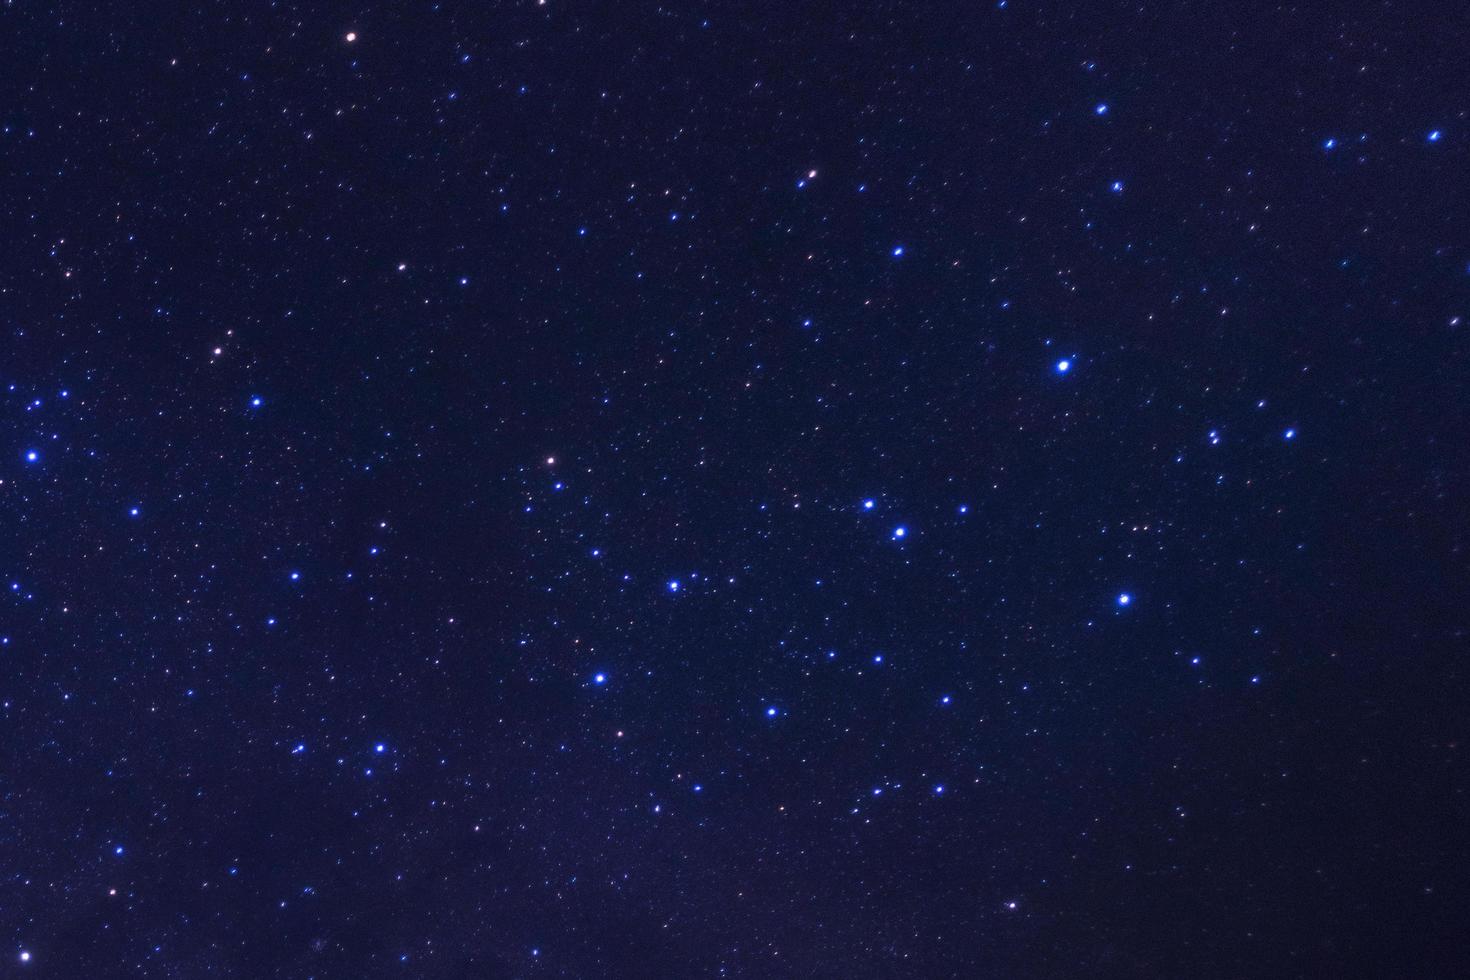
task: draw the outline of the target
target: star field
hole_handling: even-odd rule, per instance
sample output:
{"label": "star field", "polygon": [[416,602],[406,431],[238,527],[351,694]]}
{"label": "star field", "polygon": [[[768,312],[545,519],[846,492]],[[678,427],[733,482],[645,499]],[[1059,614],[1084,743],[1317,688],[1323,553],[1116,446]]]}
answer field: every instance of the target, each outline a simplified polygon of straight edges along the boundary
{"label": "star field", "polygon": [[1467,341],[1470,306],[1470,87],[1462,67],[1466,12],[1404,6],[926,4],[220,3],[196,6],[13,3],[0,9],[5,255],[0,275],[0,976],[186,978],[1197,977],[1462,976],[1467,880]]}

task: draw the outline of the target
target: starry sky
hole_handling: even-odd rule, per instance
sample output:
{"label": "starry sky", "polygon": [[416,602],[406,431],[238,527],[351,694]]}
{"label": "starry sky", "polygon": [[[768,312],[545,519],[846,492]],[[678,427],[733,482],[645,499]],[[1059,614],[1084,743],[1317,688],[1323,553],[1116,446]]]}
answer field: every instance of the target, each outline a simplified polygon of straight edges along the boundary
{"label": "starry sky", "polygon": [[1465,12],[1382,2],[1344,6],[1219,4],[629,2],[50,4],[13,0],[0,10],[0,938],[0,977],[315,978],[1074,977],[1461,975],[1467,884],[1467,328],[1470,311],[1470,85],[1464,71]]}

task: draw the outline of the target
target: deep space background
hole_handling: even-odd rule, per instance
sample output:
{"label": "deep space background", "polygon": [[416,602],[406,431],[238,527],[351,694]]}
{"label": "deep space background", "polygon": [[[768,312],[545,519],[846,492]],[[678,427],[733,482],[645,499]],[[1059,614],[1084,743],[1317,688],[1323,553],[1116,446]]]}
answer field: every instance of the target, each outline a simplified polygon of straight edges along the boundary
{"label": "deep space background", "polygon": [[1455,977],[1467,968],[1467,335],[1470,312],[1470,10],[1460,4],[708,2],[6,3],[0,22],[0,976],[64,978]]}

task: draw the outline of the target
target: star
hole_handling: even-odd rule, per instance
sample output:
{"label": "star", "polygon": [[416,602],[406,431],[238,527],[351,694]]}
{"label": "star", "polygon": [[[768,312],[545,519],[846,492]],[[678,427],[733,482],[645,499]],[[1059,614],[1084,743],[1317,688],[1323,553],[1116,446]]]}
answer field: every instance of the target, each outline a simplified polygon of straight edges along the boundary
{"label": "star", "polygon": [[1103,116],[1107,114],[1109,110],[1108,104],[1104,103],[1100,103],[1095,106],[1094,112],[1098,116]]}
{"label": "star", "polygon": [[907,532],[906,527],[900,525],[893,530],[892,535],[894,539],[901,539],[906,537]]}
{"label": "star", "polygon": [[1132,597],[1129,593],[1125,592],[1119,594],[1116,598],[1116,604],[1120,607],[1126,607],[1130,605],[1132,601]]}
{"label": "star", "polygon": [[607,681],[607,677],[605,673],[599,673],[594,674],[593,679],[594,684],[599,685],[604,685]]}
{"label": "star", "polygon": [[1072,366],[1070,359],[1061,359],[1056,362],[1055,367],[1055,371],[1059,374],[1065,374],[1069,372]]}
{"label": "star", "polygon": [[892,257],[899,258],[903,256],[905,252],[905,247],[901,245],[897,245],[892,248],[891,253]]}
{"label": "star", "polygon": [[25,454],[25,460],[29,463],[36,463],[39,459],[39,452],[33,449],[27,451]]}

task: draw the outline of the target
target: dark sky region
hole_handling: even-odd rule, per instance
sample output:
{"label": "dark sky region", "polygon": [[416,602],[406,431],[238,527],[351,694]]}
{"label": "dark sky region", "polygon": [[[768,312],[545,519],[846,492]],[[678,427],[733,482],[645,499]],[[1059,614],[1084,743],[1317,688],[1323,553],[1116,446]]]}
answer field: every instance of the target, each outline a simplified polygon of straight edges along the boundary
{"label": "dark sky region", "polygon": [[0,12],[0,978],[1181,978],[1464,977],[1467,966],[1467,627],[1467,341],[1470,337],[1470,12],[1460,4],[712,2],[11,3]]}

